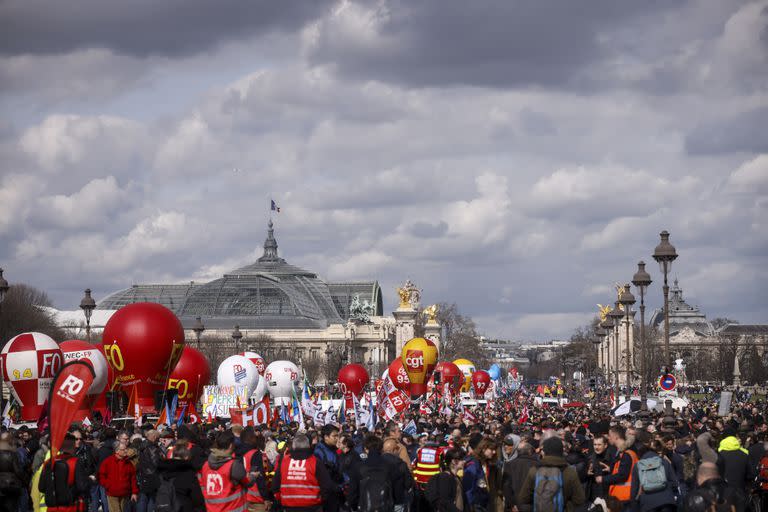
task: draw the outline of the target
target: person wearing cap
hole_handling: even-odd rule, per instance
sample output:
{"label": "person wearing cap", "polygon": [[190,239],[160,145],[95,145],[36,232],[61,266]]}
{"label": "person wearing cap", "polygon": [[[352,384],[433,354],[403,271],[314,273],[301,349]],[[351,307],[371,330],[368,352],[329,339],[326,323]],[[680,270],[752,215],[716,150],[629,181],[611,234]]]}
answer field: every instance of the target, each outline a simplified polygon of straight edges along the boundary
{"label": "person wearing cap", "polygon": [[502,445],[501,457],[499,459],[499,468],[501,469],[505,463],[506,463],[517,458],[517,447],[521,440],[520,436],[513,433],[509,433],[504,437]]}
{"label": "person wearing cap", "polygon": [[516,448],[517,457],[504,464],[502,471],[502,491],[504,498],[504,511],[507,512],[516,509],[520,512],[530,512],[531,506],[519,502],[518,497],[529,471],[538,466],[538,459],[535,454],[533,446],[529,443],[525,441],[521,441]]}
{"label": "person wearing cap", "polygon": [[563,510],[570,512],[585,503],[584,491],[575,469],[569,466],[564,457],[564,449],[562,440],[558,437],[549,437],[542,442],[542,450],[543,454],[538,467],[530,469],[520,491],[518,502],[528,506],[534,504],[537,475],[547,468],[558,468],[562,477],[562,488]]}

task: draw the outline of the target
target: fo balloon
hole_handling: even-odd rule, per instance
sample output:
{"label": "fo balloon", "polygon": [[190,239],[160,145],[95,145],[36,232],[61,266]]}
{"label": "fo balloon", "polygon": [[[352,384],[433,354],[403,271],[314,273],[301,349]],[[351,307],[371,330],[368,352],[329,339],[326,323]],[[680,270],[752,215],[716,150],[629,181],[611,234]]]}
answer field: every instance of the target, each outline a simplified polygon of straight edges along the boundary
{"label": "fo balloon", "polygon": [[471,382],[471,377],[475,370],[475,365],[470,361],[466,359],[457,359],[452,362],[463,372],[464,378],[464,383],[461,388],[461,392],[468,392],[470,388]]}
{"label": "fo balloon", "polygon": [[246,390],[245,396],[249,398],[257,386],[260,378],[256,366],[248,359],[240,355],[234,355],[225,359],[220,365],[217,371],[217,384],[220,386],[243,386]]}
{"label": "fo balloon", "polygon": [[298,386],[299,382],[299,374],[297,366],[293,363],[289,361],[274,361],[267,366],[264,377],[267,381],[268,389],[274,405],[278,406],[289,405],[292,399],[294,391],[294,386]]}
{"label": "fo balloon", "polygon": [[472,387],[477,398],[482,398],[485,394],[490,388],[491,380],[489,373],[484,370],[476,370],[472,375],[471,379]]}
{"label": "fo balloon", "polygon": [[410,390],[412,396],[418,396],[424,394],[427,390],[426,382],[434,369],[437,358],[437,348],[431,340],[423,338],[413,338],[403,346],[401,357],[402,361],[411,383]]}
{"label": "fo balloon", "polygon": [[44,405],[48,398],[52,380],[63,364],[63,356],[60,348],[56,342],[47,335],[33,332],[20,334],[5,344],[0,355],[0,364],[4,381],[9,384],[12,394],[21,406],[21,417],[23,421],[36,421],[40,416]]}
{"label": "fo balloon", "polygon": [[80,408],[75,415],[75,421],[81,421],[90,415],[92,409],[99,409],[99,403],[104,396],[107,384],[108,376],[108,365],[106,359],[103,354],[99,349],[100,347],[81,340],[69,340],[61,343],[60,348],[62,352],[65,364],[71,361],[79,360],[86,361],[90,363],[94,371],[95,377],[87,393],[86,398],[81,404]]}
{"label": "fo balloon", "polygon": [[264,359],[258,354],[254,352],[247,351],[238,354],[247,358],[252,362],[253,362],[256,367],[258,371],[259,375],[263,376],[266,368],[266,364]]}
{"label": "fo balloon", "polygon": [[168,389],[177,389],[179,404],[182,405],[194,406],[197,402],[203,390],[203,387],[209,383],[211,376],[211,372],[210,365],[206,357],[199,351],[189,346],[185,346],[181,356],[170,376],[168,382]]}
{"label": "fo balloon", "polygon": [[382,376],[382,379],[386,378],[387,374],[396,388],[402,391],[409,392],[410,386],[410,381],[407,373],[405,369],[401,358],[396,358],[389,366]]}
{"label": "fo balloon", "polygon": [[184,330],[179,320],[168,308],[156,303],[134,303],[119,309],[106,324],[103,334],[103,343],[106,359],[115,371],[117,382],[125,388],[126,393],[130,395],[135,385],[138,403],[145,410],[154,410],[154,392],[165,388],[167,379],[182,353],[184,346]]}
{"label": "fo balloon", "polygon": [[353,396],[359,398],[369,381],[369,376],[367,371],[362,365],[356,364],[348,364],[340,369],[337,376],[337,379],[342,388],[346,403],[346,408],[352,408],[354,404],[353,401]]}

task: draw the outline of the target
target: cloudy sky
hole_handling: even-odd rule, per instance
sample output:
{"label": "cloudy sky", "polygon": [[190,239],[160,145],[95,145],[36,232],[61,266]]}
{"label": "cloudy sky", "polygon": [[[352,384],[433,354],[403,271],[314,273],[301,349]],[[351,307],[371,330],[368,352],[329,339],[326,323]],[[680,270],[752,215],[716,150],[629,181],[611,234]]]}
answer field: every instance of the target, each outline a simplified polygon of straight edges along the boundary
{"label": "cloudy sky", "polygon": [[518,339],[566,337],[613,296],[612,283],[629,280],[643,258],[652,272],[651,308],[661,302],[660,274],[650,255],[663,228],[669,230],[680,255],[674,270],[689,299],[712,317],[726,315],[747,323],[768,321],[768,0],[589,1],[489,0],[468,6],[464,1],[267,2],[173,0],[133,2],[5,0],[0,5],[0,259],[8,279],[46,289],[60,308],[75,309],[86,285],[99,297],[132,284],[214,278],[261,255],[270,197],[284,209],[275,219],[281,255],[329,280],[378,279],[386,290],[385,307],[395,306],[394,285],[409,277],[424,289],[424,302],[453,301],[475,318],[483,334]]}

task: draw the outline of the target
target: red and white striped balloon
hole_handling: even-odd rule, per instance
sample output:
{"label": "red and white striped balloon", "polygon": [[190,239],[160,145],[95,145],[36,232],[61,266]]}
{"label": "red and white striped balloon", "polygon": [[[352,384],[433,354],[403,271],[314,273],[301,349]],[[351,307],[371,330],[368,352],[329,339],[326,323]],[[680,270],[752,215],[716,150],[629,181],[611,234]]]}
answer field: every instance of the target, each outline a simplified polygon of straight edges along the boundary
{"label": "red and white striped balloon", "polygon": [[0,364],[3,380],[8,383],[15,398],[21,404],[21,417],[23,421],[35,421],[39,418],[45,403],[48,398],[51,384],[54,377],[63,364],[63,354],[58,344],[50,337],[41,333],[32,332],[18,335],[5,344],[0,355]]}

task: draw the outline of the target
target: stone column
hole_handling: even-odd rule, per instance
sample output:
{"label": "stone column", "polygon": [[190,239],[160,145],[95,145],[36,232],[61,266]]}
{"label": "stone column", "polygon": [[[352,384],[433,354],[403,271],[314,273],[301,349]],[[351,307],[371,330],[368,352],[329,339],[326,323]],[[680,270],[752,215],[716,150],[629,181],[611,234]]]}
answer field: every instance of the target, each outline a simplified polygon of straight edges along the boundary
{"label": "stone column", "polygon": [[[629,364],[631,373],[635,374],[637,373],[634,359],[634,340],[633,321],[631,318],[628,322],[626,317],[622,319],[619,331],[620,377],[620,382],[622,386],[627,382],[626,357],[629,357]],[[629,354],[627,354],[627,325],[629,322]]]}
{"label": "stone column", "polygon": [[425,337],[433,342],[440,349],[441,326],[434,320],[429,319],[425,325]]}
{"label": "stone column", "polygon": [[415,329],[415,323],[418,312],[412,307],[403,307],[402,305],[392,313],[396,321],[395,332],[395,349],[396,353],[391,357],[397,357],[401,354],[403,345],[414,337]]}

